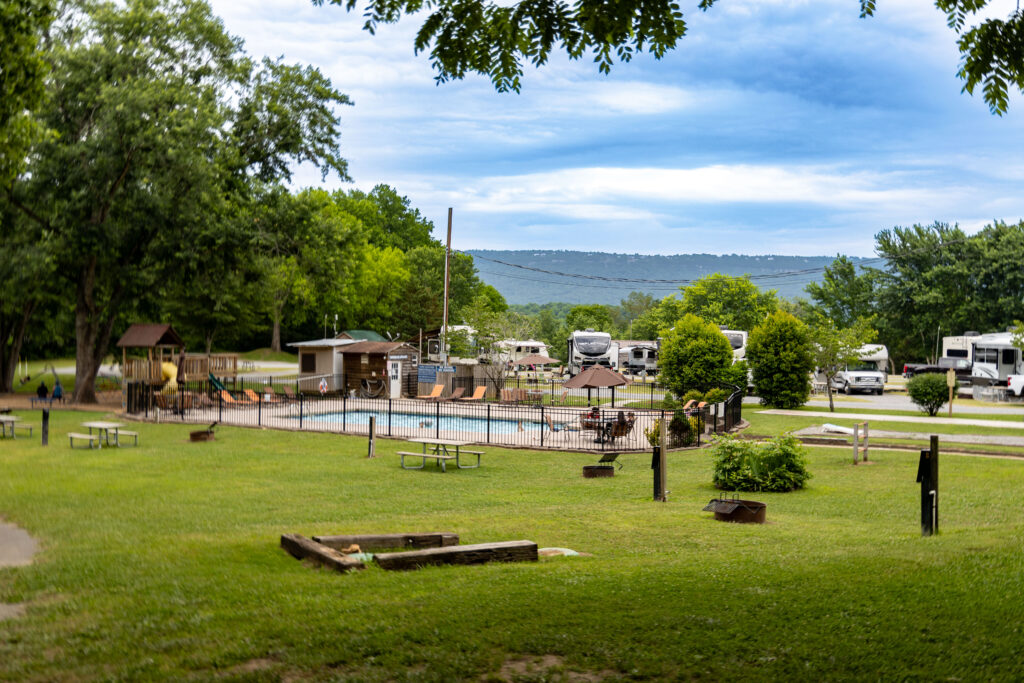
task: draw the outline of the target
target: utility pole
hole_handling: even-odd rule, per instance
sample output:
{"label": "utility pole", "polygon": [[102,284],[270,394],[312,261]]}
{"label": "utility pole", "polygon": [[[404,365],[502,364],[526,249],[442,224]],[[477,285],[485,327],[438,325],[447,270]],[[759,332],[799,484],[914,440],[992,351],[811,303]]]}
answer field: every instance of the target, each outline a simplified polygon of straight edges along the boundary
{"label": "utility pole", "polygon": [[441,350],[442,366],[448,366],[447,332],[449,315],[449,294],[450,272],[451,239],[453,208],[449,206],[448,213],[447,238],[445,257],[444,288],[443,315],[443,324],[441,332]]}

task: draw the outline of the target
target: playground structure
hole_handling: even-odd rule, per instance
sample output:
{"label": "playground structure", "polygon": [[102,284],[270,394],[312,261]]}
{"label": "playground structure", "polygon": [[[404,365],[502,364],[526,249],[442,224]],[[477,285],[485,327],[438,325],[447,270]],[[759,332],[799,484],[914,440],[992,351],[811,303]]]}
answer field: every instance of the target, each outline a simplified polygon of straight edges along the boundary
{"label": "playground structure", "polygon": [[[235,381],[238,373],[238,354],[186,354],[184,341],[169,324],[141,324],[137,323],[130,326],[116,345],[122,349],[122,409],[127,409],[129,388],[133,388],[133,395],[138,396],[141,387],[145,402],[150,403],[156,393],[173,396],[177,395],[179,388],[187,382],[204,382],[211,377],[219,377]],[[145,351],[145,357],[128,355],[130,350]]]}

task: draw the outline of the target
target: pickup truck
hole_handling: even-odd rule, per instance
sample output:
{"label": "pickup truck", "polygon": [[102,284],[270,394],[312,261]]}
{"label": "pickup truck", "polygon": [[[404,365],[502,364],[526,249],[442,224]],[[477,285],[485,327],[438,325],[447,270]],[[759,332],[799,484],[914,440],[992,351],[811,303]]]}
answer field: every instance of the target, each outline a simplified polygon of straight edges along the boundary
{"label": "pickup truck", "polygon": [[1009,393],[1017,397],[1020,397],[1024,391],[1024,375],[1011,375],[1007,377],[1007,389]]}
{"label": "pickup truck", "polygon": [[965,358],[961,358],[941,357],[938,364],[904,364],[903,375],[908,379],[917,374],[934,373],[946,373],[951,367],[955,370],[957,379],[962,382],[970,382],[972,375],[972,368],[971,361]]}

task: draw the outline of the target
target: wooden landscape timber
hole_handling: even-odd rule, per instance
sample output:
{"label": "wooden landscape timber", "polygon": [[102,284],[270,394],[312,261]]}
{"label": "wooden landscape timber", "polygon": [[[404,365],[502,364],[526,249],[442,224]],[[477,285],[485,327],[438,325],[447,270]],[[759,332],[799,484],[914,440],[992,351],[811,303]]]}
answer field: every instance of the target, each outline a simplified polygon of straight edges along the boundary
{"label": "wooden landscape timber", "polygon": [[334,549],[311,540],[299,534],[282,534],[281,539],[281,547],[298,560],[309,560],[328,568],[341,572],[345,572],[355,569],[364,569],[365,565],[360,561],[349,557]]}
{"label": "wooden landscape timber", "polygon": [[323,545],[337,550],[341,550],[357,544],[362,551],[403,548],[414,548],[418,549],[459,545],[459,538],[457,534],[449,532],[432,532],[428,533],[399,533],[387,534],[314,536],[313,540]]}
{"label": "wooden landscape timber", "polygon": [[536,543],[526,540],[504,542],[449,546],[404,552],[376,554],[374,560],[378,566],[388,570],[408,570],[424,566],[452,564],[463,565],[499,562],[538,561],[538,547]]}

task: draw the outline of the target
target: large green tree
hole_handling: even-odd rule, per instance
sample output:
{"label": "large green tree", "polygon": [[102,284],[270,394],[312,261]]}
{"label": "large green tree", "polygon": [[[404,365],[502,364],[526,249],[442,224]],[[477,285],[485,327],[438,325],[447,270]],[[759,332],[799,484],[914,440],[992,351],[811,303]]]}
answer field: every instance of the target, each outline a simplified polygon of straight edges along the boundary
{"label": "large green tree", "polygon": [[0,0],[0,187],[6,186],[23,168],[29,148],[43,131],[39,119],[33,116],[33,112],[39,105],[44,95],[44,79],[47,69],[42,43],[44,35],[53,18],[55,0]]}
{"label": "large green tree", "polygon": [[662,342],[659,358],[662,381],[678,396],[682,396],[689,390],[707,391],[727,381],[727,372],[733,361],[733,352],[728,340],[715,325],[692,314],[687,314],[677,321],[672,329],[666,332]]}
{"label": "large green tree", "polygon": [[[75,309],[77,379],[74,399],[87,402],[95,401],[94,382],[99,364],[109,347],[116,321],[160,286],[174,253],[196,238],[196,233],[217,226],[228,196],[246,196],[252,182],[285,178],[292,163],[306,161],[345,177],[345,165],[337,152],[338,120],[332,108],[348,101],[317,71],[266,61],[257,66],[242,52],[241,41],[228,35],[205,3],[195,0],[130,0],[124,4],[83,2],[68,4],[51,32],[46,106],[39,111],[40,123],[56,133],[37,144],[26,176],[9,191],[10,202],[56,241],[57,269]],[[202,255],[215,264],[217,254]]]}
{"label": "large green tree", "polygon": [[859,272],[850,259],[838,254],[836,260],[824,269],[821,283],[813,282],[808,284],[805,289],[814,303],[813,308],[840,328],[850,327],[859,319],[869,317],[874,314],[874,296],[875,276],[871,271]]}
{"label": "large green tree", "polygon": [[381,184],[374,187],[369,194],[356,189],[345,191],[339,190],[334,195],[335,201],[341,208],[359,218],[365,227],[368,241],[379,247],[393,247],[406,251],[417,247],[430,245],[433,241],[431,235],[433,224],[422,216],[419,210],[411,206],[410,200],[387,185]]}
{"label": "large green tree", "polygon": [[[414,48],[417,53],[428,50],[438,83],[462,78],[470,71],[488,76],[499,91],[519,91],[524,61],[539,67],[547,62],[553,50],[562,49],[572,60],[591,54],[600,71],[608,73],[616,59],[624,63],[645,49],[659,59],[677,44],[688,28],[676,0],[623,0],[614,4],[586,0],[570,4],[553,0],[522,0],[513,3],[490,0],[437,0],[426,5],[420,0],[328,0],[329,4],[344,5],[350,12],[358,7],[365,18],[364,28],[373,34],[380,23],[395,23],[404,15],[429,10],[415,37]],[[991,4],[990,0],[935,0],[936,7],[946,14],[949,26],[957,34],[962,63],[958,75],[964,82],[964,90],[971,93],[980,85],[991,111],[1000,114],[1007,110],[1009,87],[1024,88],[1024,14],[1018,8],[1005,19],[987,18],[972,26],[971,21]],[[871,16],[876,11],[876,0],[859,0],[861,18]],[[709,10],[717,0],[698,0],[700,10]],[[314,5],[322,5],[325,0],[313,0]]]}
{"label": "large green tree", "polygon": [[749,276],[737,277],[716,273],[702,277],[682,290],[682,310],[729,329],[749,331],[777,309],[778,305],[775,290],[762,291],[750,281]]}
{"label": "large green tree", "polygon": [[748,339],[746,354],[750,364],[755,391],[764,405],[777,408],[796,408],[806,402],[810,393],[811,373],[814,367],[813,346],[808,326],[788,313],[777,311],[752,330]]}

